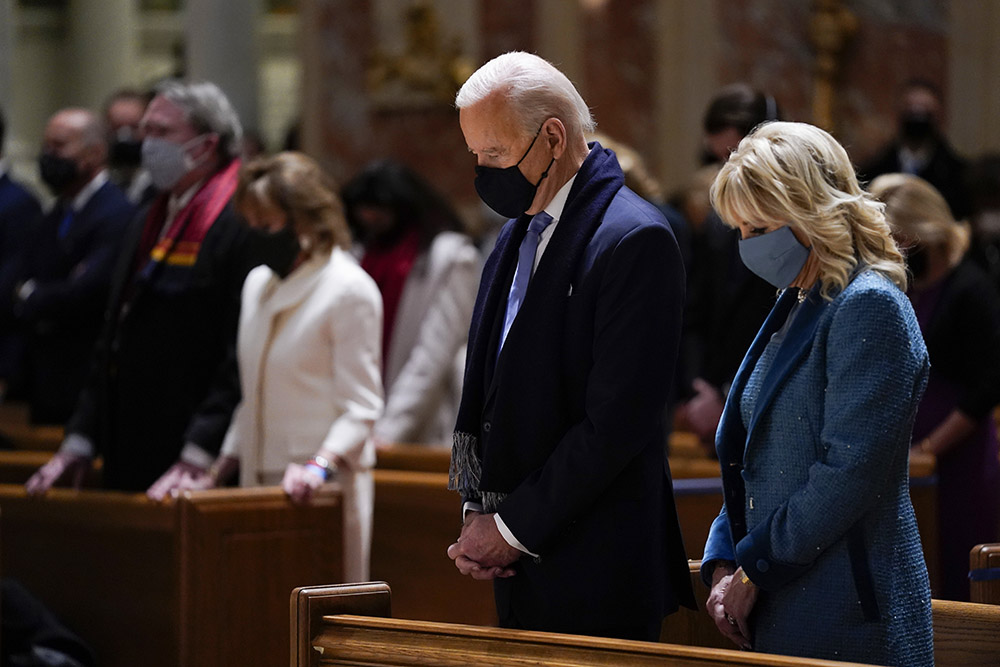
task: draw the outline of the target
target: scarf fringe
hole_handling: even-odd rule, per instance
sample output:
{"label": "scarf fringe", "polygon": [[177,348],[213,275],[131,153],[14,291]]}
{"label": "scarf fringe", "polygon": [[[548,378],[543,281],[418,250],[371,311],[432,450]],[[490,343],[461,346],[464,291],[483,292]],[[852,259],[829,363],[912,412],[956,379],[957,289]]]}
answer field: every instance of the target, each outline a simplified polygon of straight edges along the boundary
{"label": "scarf fringe", "polygon": [[470,433],[455,431],[453,435],[453,442],[449,473],[448,489],[459,491],[465,498],[478,497],[481,474],[481,464],[478,438]]}

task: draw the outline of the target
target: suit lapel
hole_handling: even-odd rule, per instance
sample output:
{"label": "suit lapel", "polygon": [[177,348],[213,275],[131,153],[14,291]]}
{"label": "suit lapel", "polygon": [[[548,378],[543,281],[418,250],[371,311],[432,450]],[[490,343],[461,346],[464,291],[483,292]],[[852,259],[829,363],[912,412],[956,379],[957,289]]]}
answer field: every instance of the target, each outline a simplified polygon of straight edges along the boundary
{"label": "suit lapel", "polygon": [[[811,347],[820,316],[829,304],[814,291],[807,300],[803,302],[790,325],[785,338],[782,342],[771,366],[766,375],[756,402],[745,442],[749,444],[752,434],[761,416],[767,409],[779,387],[797,363]],[[782,323],[778,323],[779,329]]]}

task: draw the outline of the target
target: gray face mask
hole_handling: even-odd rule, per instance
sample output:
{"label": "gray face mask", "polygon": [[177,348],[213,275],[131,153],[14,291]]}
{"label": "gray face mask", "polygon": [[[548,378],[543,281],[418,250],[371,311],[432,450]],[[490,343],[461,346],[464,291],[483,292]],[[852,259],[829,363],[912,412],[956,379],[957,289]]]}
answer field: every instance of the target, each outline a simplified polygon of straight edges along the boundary
{"label": "gray face mask", "polygon": [[178,144],[158,137],[147,137],[142,143],[142,166],[150,175],[153,185],[159,189],[166,190],[173,188],[182,177],[203,161],[196,161],[187,154],[187,148],[202,137],[200,135],[183,144]]}
{"label": "gray face mask", "polygon": [[786,225],[763,235],[741,240],[739,246],[741,258],[748,269],[769,283],[780,289],[787,288],[801,271],[808,257],[810,250],[801,244],[793,233],[790,227]]}

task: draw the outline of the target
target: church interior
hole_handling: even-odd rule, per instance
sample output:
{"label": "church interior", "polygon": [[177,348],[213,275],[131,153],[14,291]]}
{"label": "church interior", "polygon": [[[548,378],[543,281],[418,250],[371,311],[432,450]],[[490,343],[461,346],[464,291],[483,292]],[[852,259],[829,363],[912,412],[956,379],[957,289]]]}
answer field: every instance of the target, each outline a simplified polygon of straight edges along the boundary
{"label": "church interior", "polygon": [[[648,191],[678,210],[695,230],[708,214],[704,112],[720,88],[741,82],[765,93],[780,109],[780,119],[815,124],[834,135],[858,166],[873,161],[898,133],[901,90],[910,82],[923,81],[939,94],[938,128],[952,150],[969,163],[1000,154],[1000,2],[962,0],[174,0],[0,0],[0,107],[7,124],[0,151],[7,172],[34,192],[45,209],[55,203],[36,166],[47,121],[59,108],[78,107],[100,112],[114,90],[150,90],[168,78],[213,81],[229,97],[257,156],[295,149],[314,159],[339,187],[375,160],[394,160],[417,172],[453,206],[465,233],[485,256],[503,221],[476,197],[474,167],[454,103],[457,89],[483,62],[508,51],[530,51],[553,63],[573,82],[593,112],[602,141],[617,147],[622,166],[642,168]],[[54,488],[41,498],[26,494],[24,484],[59,449],[67,433],[62,424],[35,424],[25,403],[16,396],[0,398],[0,577],[14,579],[89,647],[92,662],[40,663],[106,666],[616,664],[655,665],[832,665],[838,663],[739,651],[718,632],[703,609],[708,593],[697,572],[706,539],[723,497],[715,450],[674,411],[667,451],[677,510],[700,611],[683,609],[665,619],[659,644],[499,629],[491,584],[461,576],[445,553],[461,527],[459,496],[448,488],[451,448],[444,443],[379,442],[374,470],[374,508],[369,582],[344,581],[344,501],[337,483],[323,486],[308,505],[293,503],[278,486],[185,491],[158,503],[143,494],[103,489],[98,465],[78,489]],[[937,665],[1000,665],[1000,529],[969,556],[967,598],[940,599],[943,559],[937,544],[949,519],[939,512],[939,467],[934,456],[911,449],[908,478],[932,591]],[[2,643],[18,629],[4,598]]]}

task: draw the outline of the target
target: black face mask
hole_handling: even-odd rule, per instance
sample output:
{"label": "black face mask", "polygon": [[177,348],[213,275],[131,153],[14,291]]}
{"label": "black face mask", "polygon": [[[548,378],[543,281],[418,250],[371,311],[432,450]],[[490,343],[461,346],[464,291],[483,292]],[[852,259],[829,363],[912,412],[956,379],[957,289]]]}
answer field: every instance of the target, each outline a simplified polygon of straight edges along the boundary
{"label": "black face mask", "polygon": [[539,184],[546,178],[555,158],[553,157],[536,184],[529,182],[518,167],[530,152],[541,130],[541,126],[528,148],[515,165],[505,168],[475,166],[475,187],[482,201],[499,214],[508,218],[518,217],[532,205]]}
{"label": "black face mask", "polygon": [[78,179],[79,171],[77,163],[73,160],[61,157],[51,153],[43,153],[38,159],[41,180],[58,196],[69,186]]}
{"label": "black face mask", "polygon": [[296,259],[301,252],[301,248],[298,237],[291,225],[287,225],[276,232],[261,232],[261,238],[263,245],[264,264],[271,268],[279,277],[284,278],[288,276]]}
{"label": "black face mask", "polygon": [[902,138],[906,141],[915,142],[922,142],[935,136],[936,132],[932,118],[929,114],[922,112],[904,112],[900,119],[900,125]]}
{"label": "black face mask", "polygon": [[142,142],[137,140],[129,139],[116,140],[110,145],[109,162],[113,167],[126,168],[137,168],[140,166],[142,157]]}
{"label": "black face mask", "polygon": [[906,251],[906,263],[915,280],[919,280],[926,276],[928,269],[928,261],[926,248],[921,245],[912,245]]}

